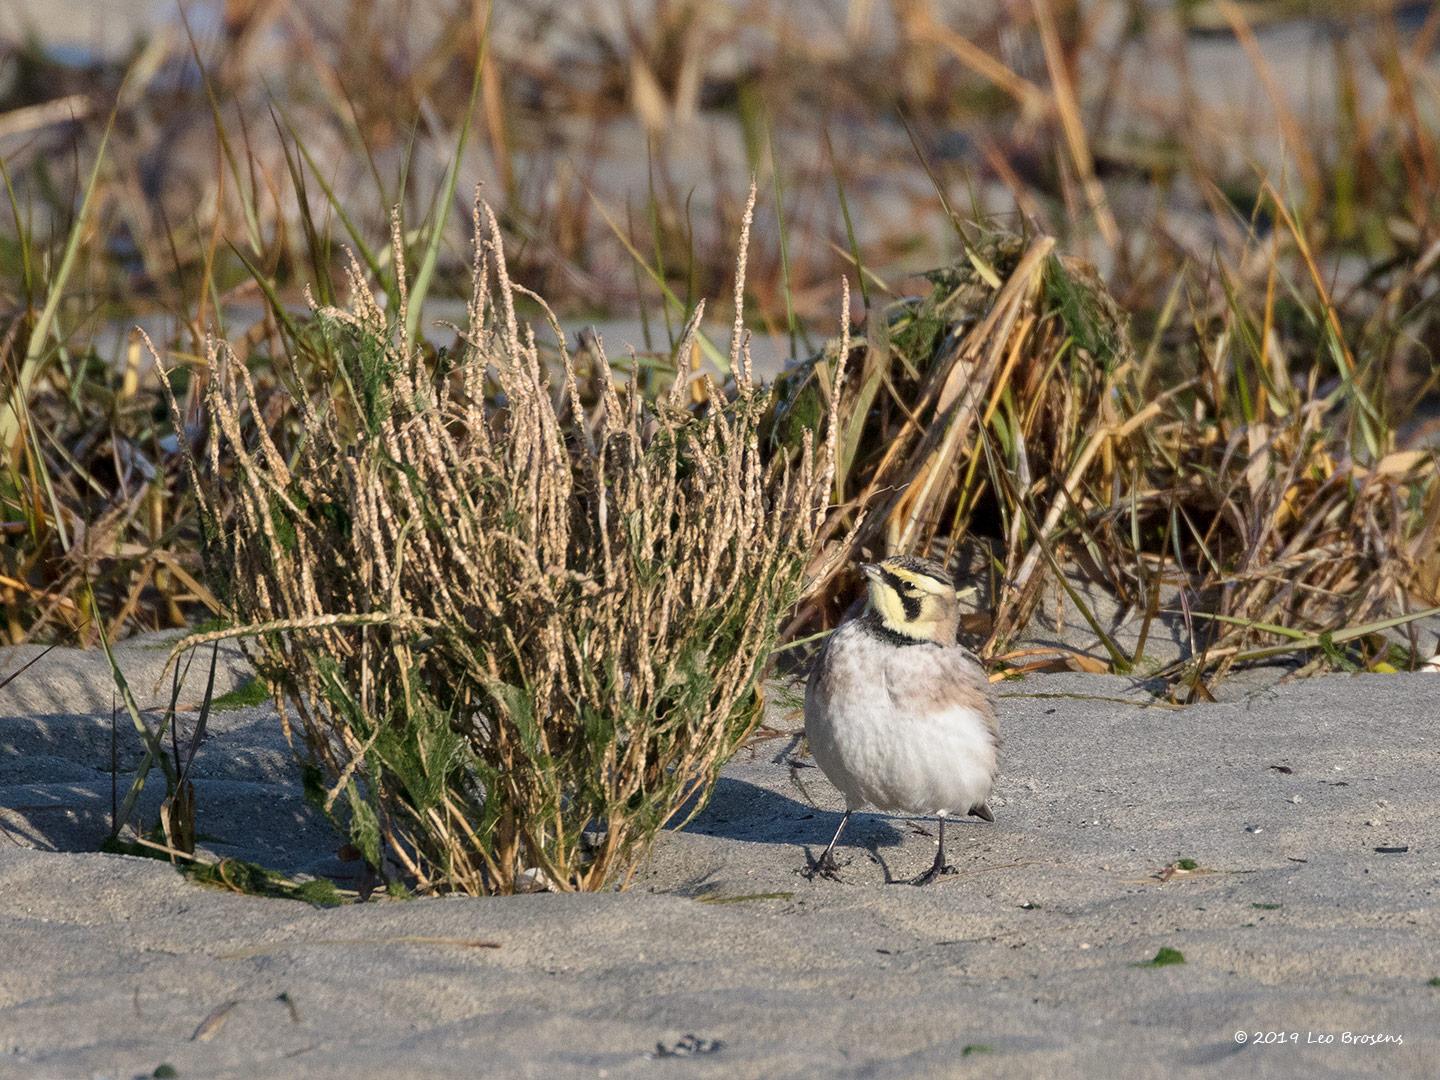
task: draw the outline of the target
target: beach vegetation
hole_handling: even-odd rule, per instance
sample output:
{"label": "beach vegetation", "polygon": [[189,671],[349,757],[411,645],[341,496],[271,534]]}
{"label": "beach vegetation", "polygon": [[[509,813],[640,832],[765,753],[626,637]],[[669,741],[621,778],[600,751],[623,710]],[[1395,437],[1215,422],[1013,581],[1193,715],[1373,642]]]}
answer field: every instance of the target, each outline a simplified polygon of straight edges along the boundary
{"label": "beach vegetation", "polygon": [[349,901],[333,881],[325,878],[310,878],[296,880],[274,870],[243,860],[227,858],[215,861],[190,861],[179,864],[182,872],[197,883],[242,894],[300,901],[316,907],[335,907]]}
{"label": "beach vegetation", "polygon": [[211,704],[212,711],[219,712],[254,707],[266,703],[271,697],[267,684],[262,679],[252,678],[236,688],[215,698]]}
{"label": "beach vegetation", "polygon": [[1152,959],[1133,965],[1139,967],[1156,968],[1183,964],[1187,962],[1181,951],[1172,947],[1166,946],[1160,948]]}
{"label": "beach vegetation", "polygon": [[[1234,37],[1269,91],[1288,172],[1241,164],[1236,133],[1200,126],[1159,136],[1131,130],[1074,85],[1074,71],[1109,70],[1093,12],[1046,20],[1017,10],[957,31],[931,3],[912,3],[894,28],[901,83],[869,77],[896,64],[845,64],[845,80],[826,62],[777,40],[777,62],[711,71],[729,31],[671,8],[652,26],[605,32],[588,60],[538,69],[492,33],[485,5],[413,68],[384,47],[388,15],[359,11],[346,35],[299,9],[271,36],[261,10],[236,14],[218,51],[190,27],[133,55],[80,62],[49,55],[37,40],[2,47],[0,109],[26,136],[4,159],[0,236],[0,345],[4,635],[11,641],[76,642],[223,617],[228,604],[203,568],[204,528],[182,455],[202,443],[210,333],[224,339],[250,372],[262,412],[336,374],[334,330],[307,315],[305,289],[325,308],[351,291],[347,250],[389,313],[408,287],[405,334],[438,359],[429,304],[459,302],[468,290],[462,170],[485,163],[515,278],[571,311],[639,313],[645,347],[611,362],[652,396],[673,378],[679,336],[701,296],[734,293],[733,245],[746,204],[743,176],[758,176],[770,205],[743,284],[750,325],[783,334],[798,365],[780,380],[761,452],[789,454],[822,419],[828,355],[811,333],[833,317],[836,280],[850,275],[863,302],[841,397],[833,512],[820,531],[812,584],[785,628],[790,643],[824,632],[840,617],[856,583],[844,557],[901,548],[949,558],[978,586],[966,635],[1001,669],[1139,671],[1165,679],[1176,701],[1203,700],[1235,665],[1288,661],[1307,671],[1406,671],[1423,662],[1420,616],[1440,605],[1440,489],[1434,451],[1414,438],[1439,383],[1433,208],[1440,150],[1414,48],[1391,12],[1324,5],[1350,36],[1337,39],[1335,100],[1314,119],[1296,117],[1280,97],[1253,30],[1280,10],[1189,4],[1177,32]],[[847,118],[896,134],[908,152],[887,157],[887,173],[914,176],[905,226],[876,238],[868,227],[885,208],[858,195],[873,184]],[[677,180],[694,150],[683,134],[696,117],[737,126],[738,167],[710,169],[704,216]],[[646,131],[640,187],[606,186],[608,139],[634,121]],[[173,118],[211,150],[202,168],[178,153],[156,166],[133,133],[167,130]],[[556,110],[540,102],[562,101],[594,126],[581,158],[545,152]],[[177,430],[135,319],[160,315],[171,325],[160,342],[182,422]],[[1173,20],[1163,11],[1132,11],[1119,47],[1165,51]],[[1094,647],[1034,653],[1029,640],[1064,616],[1086,623]],[[295,61],[259,94],[247,68],[261,39]],[[1139,228],[1117,228],[1117,201],[1138,187],[1153,195],[1155,210]],[[998,57],[1000,39],[1037,46],[1038,70],[1023,74]],[[724,377],[729,358],[699,326],[691,358]],[[166,200],[180,176],[212,194],[177,217]],[[42,109],[45,86],[78,85],[66,123]],[[823,84],[837,114],[819,130],[803,101]],[[382,236],[395,206],[408,285]],[[1394,107],[1367,114],[1357,91],[1370,78]],[[1152,661],[1145,645],[1179,635],[1183,657]],[[1015,215],[987,210],[983,182],[1008,193]],[[805,139],[818,139],[820,176],[805,172]],[[389,94],[347,73],[385,69]],[[978,177],[962,152],[989,145]],[[524,292],[516,308],[544,320]]]}
{"label": "beach vegetation", "polygon": [[[282,720],[310,763],[313,791],[373,869],[423,892],[508,893],[536,888],[593,890],[628,881],[661,828],[684,820],[704,805],[720,768],[760,719],[760,684],[784,617],[799,596],[831,480],[837,410],[793,457],[762,454],[759,432],[770,394],[751,379],[747,334],[737,317],[728,358],[735,377],[724,392],[706,375],[677,379],[657,398],[615,373],[598,342],[581,371],[553,317],[548,319],[560,365],[548,368],[517,302],[544,303],[510,278],[497,218],[477,205],[473,296],[454,352],[427,354],[409,336],[403,269],[397,311],[388,312],[352,266],[349,309],[316,305],[316,343],[335,364],[329,384],[265,415],[249,372],[224,342],[211,347],[205,409],[214,442],[210,460],[189,459],[211,578],[222,583],[231,626],[181,640],[174,652],[234,637],[279,696]],[[696,348],[701,305],[677,345],[681,359]],[[742,229],[736,297],[743,295],[749,214]]]}
{"label": "beach vegetation", "polygon": [[[1206,701],[1236,668],[1284,662],[1298,672],[1410,672],[1430,657],[1440,598],[1440,484],[1433,405],[1440,390],[1435,89],[1421,62],[1438,25],[1407,34],[1399,11],[1307,4],[1334,21],[1334,100],[1299,118],[1277,90],[1254,26],[1295,6],[1186,3],[1178,29],[1162,6],[1131,5],[1122,39],[1105,46],[1098,6],[1019,5],[960,26],[927,0],[900,5],[891,44],[848,31],[846,51],[825,57],[779,34],[753,57],[744,32],[668,4],[652,26],[598,27],[574,62],[544,63],[492,33],[482,4],[420,55],[388,47],[407,27],[355,0],[346,31],[295,5],[240,5],[212,43],[188,24],[123,56],[74,61],[30,41],[0,44],[0,634],[7,641],[107,646],[133,632],[187,626],[190,646],[243,633],[262,677],[231,693],[142,712],[116,666],[117,732],[143,755],[136,775],[116,780],[113,831],[186,855],[194,845],[193,761],[210,714],[279,692],[314,795],[397,889],[593,888],[625,880],[662,823],[683,820],[757,716],[768,657],[801,668],[853,601],[856,560],[904,550],[944,559],[968,582],[962,633],[1002,678],[1046,670],[1146,674],[1175,706]],[[1111,73],[1132,46],[1163,63],[1175,34],[1228,35],[1251,60],[1274,117],[1269,168],[1232,129],[1198,123],[1156,135],[1121,123]],[[579,313],[639,314],[640,346],[624,357],[557,329]],[[782,339],[792,362],[767,391],[745,367],[744,330]],[[163,822],[134,820],[146,781],[165,784]],[[699,317],[705,297],[726,296],[731,345]],[[861,303],[831,334],[844,278]],[[1085,626],[1086,646],[1056,645],[1065,622]],[[469,213],[472,178],[498,210]],[[734,242],[755,224],[758,241],[737,266]],[[262,40],[284,70],[259,79]]]}

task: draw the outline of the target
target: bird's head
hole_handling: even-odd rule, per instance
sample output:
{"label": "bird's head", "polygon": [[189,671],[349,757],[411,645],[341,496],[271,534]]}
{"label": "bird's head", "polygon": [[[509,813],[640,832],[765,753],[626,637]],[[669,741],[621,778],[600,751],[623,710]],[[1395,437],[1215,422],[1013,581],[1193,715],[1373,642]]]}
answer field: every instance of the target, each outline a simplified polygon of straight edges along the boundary
{"label": "bird's head", "polygon": [[872,564],[861,564],[861,569],[867,578],[870,606],[883,629],[910,639],[950,645],[956,642],[959,612],[954,579],[938,562],[912,556],[894,556]]}

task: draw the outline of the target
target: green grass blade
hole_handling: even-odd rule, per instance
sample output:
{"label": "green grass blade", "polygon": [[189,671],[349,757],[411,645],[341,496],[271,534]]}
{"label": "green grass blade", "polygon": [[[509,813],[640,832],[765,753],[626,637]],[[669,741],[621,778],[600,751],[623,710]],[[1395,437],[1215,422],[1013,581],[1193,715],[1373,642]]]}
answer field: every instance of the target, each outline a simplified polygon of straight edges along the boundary
{"label": "green grass blade", "polygon": [[299,217],[311,262],[311,270],[319,303],[328,306],[334,303],[334,290],[330,272],[329,229],[323,232],[317,227],[311,212],[305,173],[290,145],[273,103],[270,109],[270,116],[278,137],[287,169],[296,197]]}
{"label": "green grass blade", "polygon": [[[1241,662],[1275,656],[1297,651],[1322,648],[1327,644],[1340,644],[1375,633],[1435,616],[1440,615],[1440,606],[1436,606],[1421,611],[1331,632],[1305,634],[1293,640],[1291,644],[1273,646],[1236,654],[1235,661]],[[1281,630],[1282,634],[1293,634],[1291,630]]]}
{"label": "green grass blade", "polygon": [[214,689],[217,668],[219,641],[212,644],[212,653],[204,696],[198,715],[196,727],[183,763],[179,769],[179,786],[183,786],[188,778],[190,769],[204,736],[214,701]]}
{"label": "green grass blade", "polygon": [[827,155],[830,161],[839,205],[845,227],[847,242],[850,249],[852,259],[857,269],[858,285],[867,314],[871,303],[866,274],[851,214],[828,128],[823,132]]}
{"label": "green grass blade", "polygon": [[30,240],[30,231],[26,227],[20,211],[19,200],[3,157],[0,157],[0,177],[3,181],[10,206],[20,253],[22,286],[27,309],[33,304],[34,288],[34,280]]}
{"label": "green grass blade", "polygon": [[73,270],[97,187],[109,139],[114,126],[118,104],[118,95],[116,105],[111,110],[101,137],[77,214],[70,231],[59,266],[50,279],[46,303],[31,330],[23,360],[8,401],[0,405],[0,448],[10,448],[18,431],[20,415],[28,401],[30,389],[43,366],[47,342],[69,278]]}
{"label": "green grass blade", "polygon": [[393,282],[387,281],[383,271],[383,265],[375,250],[369,243],[316,163],[307,145],[299,136],[289,118],[282,112],[287,132],[343,228],[353,247],[368,270],[386,292],[393,310],[398,304],[398,297],[395,293]]}
{"label": "green grass blade", "polygon": [[146,752],[112,826],[112,837],[117,835],[127,822],[153,765],[159,762],[167,782],[167,791],[173,793],[177,786],[178,778],[157,733],[152,730],[144,719],[112,650],[102,617],[92,593],[89,597],[92,616],[111,671],[112,679],[146,748]]}
{"label": "green grass blade", "polygon": [[[201,56],[185,8],[182,4],[179,12],[210,109],[218,141],[236,187],[244,213],[249,242],[254,252],[259,254],[264,248],[257,209],[254,203],[255,190],[252,184],[249,198],[245,197],[246,187],[239,160],[231,143],[221,115],[220,101]],[[253,157],[247,154],[247,159],[253,168]]]}
{"label": "green grass blade", "polygon": [[425,299],[432,280],[444,231],[445,220],[453,203],[464,152],[471,130],[474,112],[481,90],[482,78],[489,38],[489,11],[481,39],[469,98],[454,153],[442,188],[443,194],[431,212],[425,246],[421,261],[410,289],[405,330],[407,341],[416,339]]}
{"label": "green grass blade", "polygon": [[[589,191],[591,199],[604,220],[631,256],[657,286],[666,302],[684,319],[688,320],[688,313],[685,306],[673,292],[663,277],[645,259],[624,231],[620,229],[610,212],[593,191]],[[697,329],[696,338],[704,354],[724,374],[730,374],[729,354],[722,354],[703,332]]]}
{"label": "green grass blade", "polygon": [[[778,149],[775,143],[773,126],[765,118],[764,122],[770,151],[772,179],[776,204],[775,210],[777,221],[779,249],[790,351],[791,357],[798,356],[798,340],[801,335],[794,310],[788,240],[784,212],[784,193],[780,170]],[[808,350],[811,346],[807,339],[806,344]]]}

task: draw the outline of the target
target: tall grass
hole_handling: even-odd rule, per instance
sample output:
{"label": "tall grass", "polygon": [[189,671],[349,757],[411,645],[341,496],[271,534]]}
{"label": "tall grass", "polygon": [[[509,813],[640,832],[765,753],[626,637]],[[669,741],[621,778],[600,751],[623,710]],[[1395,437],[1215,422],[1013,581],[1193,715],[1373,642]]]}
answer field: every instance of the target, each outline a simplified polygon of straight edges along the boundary
{"label": "tall grass", "polygon": [[[1413,650],[1395,655],[1380,631],[1440,612],[1440,489],[1435,452],[1399,450],[1372,371],[1358,370],[1321,280],[1289,283],[1308,338],[1325,351],[1338,377],[1323,391],[1315,359],[1299,356],[1275,336],[1275,289],[1255,305],[1238,293],[1212,321],[1194,317],[1188,341],[1171,348],[1166,371],[1131,346],[1128,320],[1086,265],[1056,254],[1053,238],[995,235],[974,244],[958,266],[933,275],[930,294],[894,304],[850,360],[837,462],[837,507],[819,537],[828,563],[793,623],[793,629],[834,621],[853,590],[848,568],[857,556],[916,551],[973,567],[989,585],[984,652],[1001,657],[1024,636],[1046,589],[1069,591],[1112,670],[1126,672],[1143,663],[1144,632],[1132,653],[1115,643],[1113,618],[1099,619],[1069,585],[1075,575],[1098,582],[1135,621],[1153,622],[1162,595],[1183,606],[1189,637],[1187,656],[1167,673],[1200,694],[1200,676],[1220,676],[1236,662],[1309,649],[1334,667],[1421,662]],[[824,401],[828,368],[823,357],[786,374],[768,433],[780,450],[810,426]]]}
{"label": "tall grass", "polygon": [[[199,569],[200,516],[175,464],[185,446],[204,447],[205,333],[214,323],[252,373],[262,411],[329,386],[337,373],[336,338],[303,313],[302,282],[327,306],[345,302],[347,244],[392,313],[401,301],[397,258],[371,241],[400,203],[402,253],[430,297],[464,292],[465,246],[451,200],[461,177],[488,176],[514,269],[574,312],[661,305],[669,331],[641,362],[658,384],[674,369],[678,331],[700,295],[729,294],[748,169],[774,194],[774,231],[758,246],[744,282],[751,318],[795,338],[832,299],[838,269],[858,275],[868,315],[843,396],[831,545],[859,526],[848,552],[894,545],[957,553],[984,538],[995,607],[983,631],[1002,656],[1062,564],[1104,581],[1121,603],[1160,619],[1159,596],[1186,609],[1188,643],[1211,670],[1287,640],[1260,625],[1330,639],[1435,597],[1433,464],[1399,443],[1409,408],[1440,386],[1434,80],[1424,61],[1440,30],[1440,11],[1406,33],[1385,6],[1307,5],[1333,19],[1337,78],[1328,122],[1289,108],[1254,20],[1293,13],[1292,6],[1019,3],[976,15],[921,1],[898,6],[893,36],[871,34],[886,5],[853,5],[841,46],[796,32],[798,8],[773,6],[774,33],[756,34],[752,8],[666,3],[654,23],[595,24],[564,64],[552,62],[556,24],[533,20],[535,40],[486,34],[485,4],[441,21],[424,50],[395,50],[402,13],[356,0],[341,19],[284,2],[234,12],[215,40],[159,37],[132,59],[72,72],[32,45],[0,46],[0,62],[20,70],[0,105],[8,215],[0,214],[0,355],[5,400],[21,418],[0,482],[6,638],[99,640],[85,591],[93,589],[109,635],[188,620],[224,605]],[[1228,34],[1256,68],[1298,183],[1256,174],[1234,129],[1200,121],[1152,138],[1126,129],[1114,105],[1131,49],[1175,71],[1184,116],[1208,115],[1186,55],[1189,29]],[[149,307],[173,314],[183,430],[172,432],[159,386],[136,346],[98,355],[92,332],[105,319]],[[792,375],[779,407],[789,429],[816,424],[828,405],[816,386],[791,398]],[[1367,633],[1323,662],[1382,663],[1384,646]],[[907,270],[952,261],[918,300],[883,307],[912,286]],[[261,320],[244,335],[226,332],[236,306],[261,304]],[[702,332],[684,366],[730,363]],[[407,313],[421,351],[428,328],[413,289]],[[819,586],[830,605],[850,587],[840,571]],[[1072,255],[1089,253],[1103,266],[1103,289]],[[262,84],[262,41],[283,63]],[[823,623],[837,614],[812,601],[801,619]],[[282,456],[294,452],[289,431],[270,423]],[[1367,76],[1384,88],[1379,105],[1362,94]],[[62,85],[74,110],[41,100]],[[1023,239],[995,247],[999,221]],[[125,138],[101,143],[110,115]],[[1105,645],[1110,667],[1136,662]],[[1102,32],[1123,6],[1123,33]]]}
{"label": "tall grass", "polygon": [[[807,435],[795,459],[767,461],[757,436],[769,397],[751,378],[747,337],[737,313],[729,356],[738,378],[729,396],[708,383],[695,409],[684,376],[655,402],[617,379],[601,348],[592,361],[598,399],[589,401],[553,316],[560,366],[551,369],[515,309],[521,299],[544,303],[509,277],[498,223],[487,207],[477,213],[473,295],[457,352],[432,357],[409,338],[402,248],[394,246],[400,307],[385,312],[352,265],[349,310],[321,307],[315,314],[338,368],[327,390],[298,396],[288,411],[264,416],[251,376],[226,344],[212,347],[206,409],[215,434],[207,463],[192,462],[214,571],[230,584],[225,603],[237,627],[187,639],[187,644],[241,634],[259,671],[282,691],[308,753],[316,799],[341,819],[370,864],[424,889],[506,894],[532,886],[589,891],[627,880],[663,825],[703,804],[722,764],[759,719],[761,678],[783,617],[797,596],[830,484],[837,413],[830,411],[818,446]],[[293,424],[302,431],[293,456],[282,453],[271,431]],[[681,338],[677,368],[686,371],[703,304]],[[739,311],[750,213],[746,211],[737,276]],[[230,490],[238,492],[231,515],[220,512]]]}

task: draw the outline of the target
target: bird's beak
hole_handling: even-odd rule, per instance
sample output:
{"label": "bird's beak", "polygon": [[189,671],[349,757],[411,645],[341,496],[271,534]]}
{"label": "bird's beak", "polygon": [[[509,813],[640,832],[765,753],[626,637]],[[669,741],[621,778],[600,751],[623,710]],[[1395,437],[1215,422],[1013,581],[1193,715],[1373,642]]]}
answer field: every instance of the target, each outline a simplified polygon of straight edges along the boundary
{"label": "bird's beak", "polygon": [[879,574],[879,568],[876,564],[864,563],[860,563],[859,568],[865,577],[871,580],[876,580]]}

